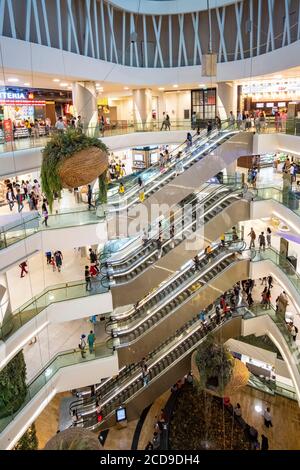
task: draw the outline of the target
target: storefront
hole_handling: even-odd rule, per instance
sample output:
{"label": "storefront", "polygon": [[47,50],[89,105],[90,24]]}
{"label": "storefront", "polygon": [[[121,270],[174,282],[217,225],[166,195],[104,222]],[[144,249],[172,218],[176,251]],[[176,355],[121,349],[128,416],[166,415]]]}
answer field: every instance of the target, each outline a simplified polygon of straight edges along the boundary
{"label": "storefront", "polygon": [[[276,113],[287,113],[291,104],[296,105],[300,100],[300,79],[290,79],[292,80],[280,81],[266,81],[249,83],[238,86],[238,109],[251,114],[255,114],[263,112],[266,116],[275,116]],[[298,116],[298,109],[295,109],[295,116]]]}
{"label": "storefront", "polygon": [[33,133],[31,129],[36,121],[38,124],[34,132],[39,136],[46,134],[48,128],[55,124],[57,117],[61,115],[67,117],[72,116],[72,102],[71,93],[65,91],[29,89],[12,87],[0,88],[0,107],[1,133],[0,138],[7,142],[24,137],[30,137]]}
{"label": "storefront", "polygon": [[191,90],[191,112],[192,122],[201,127],[206,125],[207,120],[214,120],[217,113],[216,110],[216,88],[200,88],[202,89]]}

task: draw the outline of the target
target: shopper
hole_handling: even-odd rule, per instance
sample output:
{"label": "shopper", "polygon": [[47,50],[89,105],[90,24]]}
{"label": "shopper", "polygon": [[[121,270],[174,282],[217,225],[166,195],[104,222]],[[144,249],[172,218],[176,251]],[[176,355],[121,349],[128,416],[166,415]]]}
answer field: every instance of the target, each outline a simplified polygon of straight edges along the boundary
{"label": "shopper", "polygon": [[19,266],[21,270],[20,277],[23,278],[28,272],[27,268],[28,266],[28,265],[26,261],[23,261],[23,262],[19,264]]}
{"label": "shopper", "polygon": [[92,202],[92,189],[90,183],[88,186],[87,196],[88,204],[88,210],[89,210],[93,207]]}
{"label": "shopper", "polygon": [[50,265],[51,265],[54,273],[56,270],[56,265],[54,256],[51,257]]}
{"label": "shopper", "polygon": [[248,235],[249,237],[250,235],[250,243],[249,248],[252,249],[250,248],[255,248],[255,244],[256,234],[253,228],[251,226],[251,229]]}
{"label": "shopper", "polygon": [[296,341],[298,331],[297,327],[293,324],[292,324],[290,332],[291,332],[291,335],[294,342]]}
{"label": "shopper", "polygon": [[189,148],[192,144],[192,136],[190,132],[187,133],[186,143]]}
{"label": "shopper", "polygon": [[48,216],[49,218],[48,210],[46,205],[45,198],[44,201],[42,205],[42,213],[43,219],[42,224],[46,223],[45,224],[45,226],[48,227]]}
{"label": "shopper", "polygon": [[22,212],[23,208],[24,208],[23,199],[23,195],[22,195],[20,190],[19,187],[16,191],[16,199],[18,207],[18,211],[19,213]]}
{"label": "shopper", "polygon": [[80,338],[80,342],[78,346],[80,350],[81,353],[81,357],[84,358],[86,357],[86,339],[85,341],[86,335],[84,334],[82,334]]}
{"label": "shopper", "polygon": [[232,127],[234,127],[235,121],[235,117],[232,111],[230,111],[229,117],[228,121],[229,119],[229,125]]}
{"label": "shopper", "polygon": [[273,288],[273,278],[270,274],[267,278],[267,282],[268,282],[269,289]]}
{"label": "shopper", "polygon": [[9,187],[6,193],[6,199],[10,209],[11,212],[14,206],[14,202],[16,198],[13,190],[12,187]]}
{"label": "shopper", "polygon": [[121,182],[119,186],[119,193],[120,195],[124,195],[125,191],[125,188],[122,182]]}
{"label": "shopper", "polygon": [[263,250],[264,252],[266,247],[266,242],[264,232],[260,232],[262,233],[259,236],[259,251]]}
{"label": "shopper", "polygon": [[91,276],[90,271],[88,266],[85,266],[85,277],[86,287],[86,291],[90,291],[91,289]]}
{"label": "shopper", "polygon": [[162,255],[162,240],[160,235],[156,242],[157,243],[158,259],[160,259]]}
{"label": "shopper", "polygon": [[234,415],[237,417],[241,417],[242,415],[241,407],[239,403],[237,403],[234,409]]}
{"label": "shopper", "polygon": [[47,251],[45,254],[46,256],[47,264],[50,265],[51,261],[52,254],[51,251]]}
{"label": "shopper", "polygon": [[268,249],[269,248],[271,247],[271,232],[272,234],[270,227],[267,228],[267,233],[266,237]]}
{"label": "shopper", "polygon": [[89,258],[91,263],[96,264],[98,263],[98,258],[96,253],[91,247],[89,250]]}
{"label": "shopper", "polygon": [[155,431],[153,437],[152,442],[153,448],[153,450],[158,450],[160,447],[160,435],[159,433]]}
{"label": "shopper", "polygon": [[170,131],[171,124],[169,115],[167,113],[166,115],[165,122],[165,126],[166,130],[169,130]]}
{"label": "shopper", "polygon": [[271,414],[270,413],[270,409],[271,408],[267,407],[264,412],[264,423],[267,428],[272,427],[273,427]]}
{"label": "shopper", "polygon": [[196,254],[194,258],[193,257],[195,271],[200,270],[201,268],[201,264],[199,256]]}
{"label": "shopper", "polygon": [[63,132],[65,129],[65,127],[62,117],[61,118],[60,116],[56,122],[55,127],[58,132]]}
{"label": "shopper", "polygon": [[54,253],[54,256],[55,262],[58,272],[61,272],[63,257],[62,252],[60,250],[56,250]]}
{"label": "shopper", "polygon": [[268,438],[266,436],[262,434],[261,437],[261,450],[268,450],[269,448]]}
{"label": "shopper", "polygon": [[94,351],[94,345],[96,337],[93,331],[91,330],[89,334],[87,339],[88,341],[89,351],[91,355]]}
{"label": "shopper", "polygon": [[78,420],[78,417],[77,412],[78,411],[74,410],[72,412],[72,426],[74,426],[75,427]]}
{"label": "shopper", "polygon": [[146,365],[144,365],[142,373],[143,383],[144,386],[147,386],[149,382],[149,375],[148,366]]}

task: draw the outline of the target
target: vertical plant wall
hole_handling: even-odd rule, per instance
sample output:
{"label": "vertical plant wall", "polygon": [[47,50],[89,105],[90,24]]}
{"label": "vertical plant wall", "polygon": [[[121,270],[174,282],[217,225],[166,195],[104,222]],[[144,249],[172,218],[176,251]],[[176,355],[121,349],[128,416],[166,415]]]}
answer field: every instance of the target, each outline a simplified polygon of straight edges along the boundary
{"label": "vertical plant wall", "polygon": [[26,378],[26,366],[24,358],[23,351],[20,351],[0,372],[0,419],[9,416],[18,410],[24,401],[27,393]]}

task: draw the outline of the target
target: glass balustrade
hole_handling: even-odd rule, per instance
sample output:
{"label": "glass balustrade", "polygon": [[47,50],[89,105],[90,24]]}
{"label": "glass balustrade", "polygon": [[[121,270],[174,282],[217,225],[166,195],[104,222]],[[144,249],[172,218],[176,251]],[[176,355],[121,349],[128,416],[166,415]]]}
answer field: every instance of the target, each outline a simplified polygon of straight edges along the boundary
{"label": "glass balustrade", "polygon": [[28,385],[26,398],[19,409],[15,412],[6,417],[0,419],[0,432],[2,432],[5,428],[18,414],[42,389],[55,375],[60,369],[82,363],[85,363],[114,355],[113,351],[107,348],[106,343],[99,343],[95,344],[94,353],[89,353],[88,348],[85,352],[85,357],[83,357],[82,352],[78,349],[74,349],[57,354]]}
{"label": "glass balustrade", "polygon": [[86,291],[86,285],[84,281],[76,281],[52,286],[44,290],[40,295],[33,298],[11,314],[0,326],[0,339],[6,340],[20,328],[51,304],[58,302],[96,295],[108,292],[109,289],[99,280],[91,279],[91,291]]}
{"label": "glass balustrade", "polygon": [[299,205],[300,199],[295,192],[291,191],[293,190],[288,190],[271,187],[264,188],[257,188],[257,194],[256,199],[267,200],[271,199],[276,201],[282,204],[288,208],[292,211],[298,216],[300,216],[300,212]]}

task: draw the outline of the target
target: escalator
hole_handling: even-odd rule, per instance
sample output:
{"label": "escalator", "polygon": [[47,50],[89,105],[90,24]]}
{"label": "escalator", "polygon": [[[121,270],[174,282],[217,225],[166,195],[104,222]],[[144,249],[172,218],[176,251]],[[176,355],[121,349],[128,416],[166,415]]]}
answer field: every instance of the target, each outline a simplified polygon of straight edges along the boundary
{"label": "escalator", "polygon": [[[191,318],[200,308],[205,307],[205,303],[214,301],[218,294],[227,290],[239,279],[241,280],[248,277],[249,261],[236,253],[245,248],[245,242],[237,242],[231,247],[216,247],[210,256],[203,254],[200,258],[199,266],[196,270],[193,261],[189,262],[185,268],[170,278],[166,284],[162,284],[157,290],[147,296],[136,306],[123,313],[113,315],[106,327],[112,338],[108,340],[108,346],[118,350],[119,365],[123,366],[143,357],[165,338],[165,333],[174,331]],[[226,271],[226,276],[221,275]]]}
{"label": "escalator", "polygon": [[[75,409],[80,418],[76,425],[91,429],[101,426],[101,428],[109,427],[114,421],[114,413],[118,406],[126,404],[128,420],[137,417],[146,406],[153,401],[153,396],[157,396],[168,388],[190,370],[190,357],[192,353],[201,343],[209,332],[216,333],[222,326],[222,336],[225,340],[240,333],[241,329],[241,318],[237,316],[233,318],[220,317],[216,314],[214,305],[210,305],[207,309],[207,316],[205,321],[200,321],[198,317],[193,318],[149,354],[147,361],[150,380],[148,386],[144,388],[140,364],[136,363],[122,370],[119,375],[111,379],[107,379],[104,385],[96,387],[95,397],[81,398],[71,403],[70,408],[71,414]],[[96,407],[96,399],[101,403],[101,412],[103,419],[100,425],[97,420]]]}
{"label": "escalator", "polygon": [[[176,169],[176,161],[168,170],[163,173],[158,172],[154,183],[152,179],[143,190],[146,200],[142,203],[145,209],[139,216],[140,224],[144,226],[151,224],[154,216],[151,212],[151,207],[155,204],[161,207],[162,212],[168,208],[172,207],[184,198],[193,192],[198,190],[200,186],[226,167],[235,161],[239,156],[243,155],[252,154],[252,145],[253,135],[249,133],[232,130],[222,131],[213,137],[210,137],[207,142],[196,143],[188,150],[189,154],[184,161],[184,172],[177,175]],[[125,199],[122,206],[118,204],[115,209],[108,207],[111,214],[108,223],[108,228],[109,238],[114,238],[117,236],[127,237],[130,229],[130,222],[137,219],[137,213],[136,208],[131,206],[139,202],[139,194],[138,193]],[[128,210],[119,212],[121,207]]]}
{"label": "escalator", "polygon": [[212,130],[209,134],[205,131],[198,136],[194,136],[193,145],[188,147],[185,142],[174,149],[168,163],[168,167],[162,171],[159,163],[153,165],[149,168],[136,174],[126,177],[129,181],[120,180],[125,184],[126,192],[123,196],[118,193],[118,183],[115,183],[108,191],[108,210],[112,213],[123,209],[127,209],[139,201],[139,196],[140,186],[138,182],[142,178],[145,199],[151,196],[156,191],[173,180],[177,176],[176,166],[178,163],[177,155],[181,151],[181,156],[180,160],[183,172],[201,158],[207,154],[207,151],[212,151],[219,145],[240,131],[228,127],[228,123],[226,123],[223,129],[219,131],[216,129]]}
{"label": "escalator", "polygon": [[[224,185],[207,185],[202,187],[201,192],[187,196],[181,201],[178,209],[172,216],[172,227],[174,231],[174,236],[170,236],[171,216],[166,219],[166,227],[157,232],[145,244],[141,244],[140,240],[134,240],[127,245],[123,253],[117,253],[107,259],[102,263],[101,272],[108,276],[112,293],[114,307],[136,302],[137,299],[142,297],[159,283],[164,281],[170,273],[174,272],[202,249],[206,240],[213,241],[221,235],[221,231],[225,232],[241,220],[248,220],[250,213],[249,202],[242,199],[243,193],[241,188],[230,188]],[[162,240],[162,246],[158,246],[158,235]]]}

